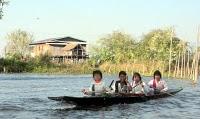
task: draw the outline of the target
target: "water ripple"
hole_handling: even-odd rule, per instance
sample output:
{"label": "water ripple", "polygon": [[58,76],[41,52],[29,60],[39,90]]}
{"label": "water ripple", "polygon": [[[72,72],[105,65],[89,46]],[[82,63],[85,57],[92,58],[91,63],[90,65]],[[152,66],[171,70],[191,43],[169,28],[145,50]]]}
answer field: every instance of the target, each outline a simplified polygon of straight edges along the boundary
{"label": "water ripple", "polygon": [[[172,97],[154,100],[148,101],[143,103],[127,104],[123,104],[115,105],[107,107],[89,108],[84,109],[75,107],[71,105],[60,102],[52,101],[47,99],[48,96],[59,96],[66,95],[79,96],[83,94],[79,91],[84,87],[88,87],[91,80],[90,75],[71,76],[65,75],[50,75],[42,74],[44,75],[32,74],[0,74],[0,118],[5,119],[10,119],[14,118],[23,119],[42,119],[46,118],[55,119],[62,119],[75,118],[80,119],[84,118],[89,119],[98,118],[102,119],[106,118],[111,119],[111,118],[134,119],[132,118],[145,119],[155,118],[158,119],[170,119],[174,118],[181,119],[196,119],[200,117],[200,112],[199,114],[200,106],[200,85],[192,86],[189,81],[173,80],[166,80],[171,88],[184,87],[184,90],[180,92],[176,95]],[[108,84],[114,79],[118,76],[104,76],[106,84]],[[149,77],[145,79],[146,83],[149,79]]]}

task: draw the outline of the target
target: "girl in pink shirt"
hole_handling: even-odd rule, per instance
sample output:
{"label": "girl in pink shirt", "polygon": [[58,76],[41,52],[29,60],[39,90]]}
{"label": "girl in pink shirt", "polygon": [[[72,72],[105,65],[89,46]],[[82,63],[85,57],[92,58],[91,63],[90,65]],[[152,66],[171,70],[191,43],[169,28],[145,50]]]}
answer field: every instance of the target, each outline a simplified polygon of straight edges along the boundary
{"label": "girl in pink shirt", "polygon": [[157,91],[160,92],[164,92],[168,90],[168,88],[167,84],[164,80],[160,79],[162,78],[161,73],[159,70],[156,70],[154,73],[154,79],[150,80],[150,82],[148,84],[150,87],[152,91],[157,92]]}

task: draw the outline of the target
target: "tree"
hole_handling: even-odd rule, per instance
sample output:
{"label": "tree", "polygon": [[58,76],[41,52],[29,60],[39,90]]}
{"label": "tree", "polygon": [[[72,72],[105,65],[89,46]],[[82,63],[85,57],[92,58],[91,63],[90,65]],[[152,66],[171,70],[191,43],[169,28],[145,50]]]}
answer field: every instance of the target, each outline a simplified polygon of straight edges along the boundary
{"label": "tree", "polygon": [[[139,71],[143,70],[143,73],[145,69],[148,73],[152,73],[155,69],[158,69],[162,71],[162,72],[167,71],[169,65],[170,47],[171,42],[172,40],[171,51],[171,59],[172,69],[176,68],[174,67],[175,64],[177,60],[180,53],[183,54],[184,60],[181,62],[186,61],[185,52],[186,54],[189,50],[188,43],[185,42],[179,38],[174,35],[172,36],[172,30],[170,29],[156,29],[149,32],[143,36],[141,40],[136,42],[131,36],[127,34],[122,32],[116,31],[111,34],[109,34],[97,41],[98,42],[93,49],[93,53],[91,58],[93,62],[98,61],[102,61],[101,62],[97,64],[101,64],[103,62],[109,62],[106,64],[113,63],[118,65],[122,64],[122,65],[126,64],[126,65],[130,64],[131,65]],[[185,68],[185,63],[184,66]]]}
{"label": "tree", "polygon": [[135,40],[129,35],[125,33],[119,31],[115,31],[111,34],[108,34],[108,35],[104,37],[99,40],[97,45],[94,49],[94,58],[96,58],[96,60],[106,61],[116,63],[123,63],[127,62],[134,57],[134,53],[133,53],[135,42]]}
{"label": "tree", "polygon": [[[158,61],[160,60],[164,61],[168,61],[169,60],[169,56],[171,37],[171,30],[169,29],[156,29],[158,30],[154,30],[145,35],[144,36],[141,42],[140,43],[140,47],[139,45],[140,50],[143,50],[143,52],[141,51],[139,51],[144,59],[149,59]],[[173,37],[172,40],[172,59],[174,59],[177,55],[178,57],[178,53],[183,50],[182,44],[182,40],[177,37]]]}
{"label": "tree", "polygon": [[30,49],[29,45],[33,40],[33,35],[32,35],[29,33],[25,31],[23,31],[19,29],[17,30],[12,32],[7,35],[7,38],[8,42],[6,48],[6,56],[16,56],[20,58],[21,59],[25,58],[26,57],[30,54]]}
{"label": "tree", "polygon": [[3,13],[3,6],[8,4],[8,1],[0,0],[0,19],[2,19]]}

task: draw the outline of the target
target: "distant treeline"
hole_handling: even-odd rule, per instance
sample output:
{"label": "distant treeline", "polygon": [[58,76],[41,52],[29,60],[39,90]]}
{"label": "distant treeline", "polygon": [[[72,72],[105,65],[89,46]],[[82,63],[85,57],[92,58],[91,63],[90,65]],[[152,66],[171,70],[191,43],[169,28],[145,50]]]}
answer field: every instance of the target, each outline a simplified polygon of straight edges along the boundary
{"label": "distant treeline", "polygon": [[[94,68],[99,68],[107,73],[116,73],[121,70],[125,70],[129,73],[136,71],[146,75],[151,75],[153,71],[158,69],[164,74],[168,74],[170,68],[170,76],[186,78],[190,75],[193,70],[194,66],[193,60],[195,56],[194,49],[191,48],[188,42],[186,42],[177,36],[171,28],[167,28],[165,29],[156,29],[149,32],[145,34],[139,39],[135,38],[129,34],[120,31],[116,31],[101,38],[94,44],[90,48],[90,59],[82,63],[78,63],[58,64],[52,63],[49,55],[44,55],[39,57],[31,58],[30,55],[30,49],[28,44],[33,41],[33,35],[21,30],[18,30],[9,34],[8,35],[8,44],[6,47],[6,56],[4,59],[0,59],[0,72],[26,72],[49,73],[71,73],[75,74],[82,73],[91,73]],[[21,41],[18,39],[22,39]]]}

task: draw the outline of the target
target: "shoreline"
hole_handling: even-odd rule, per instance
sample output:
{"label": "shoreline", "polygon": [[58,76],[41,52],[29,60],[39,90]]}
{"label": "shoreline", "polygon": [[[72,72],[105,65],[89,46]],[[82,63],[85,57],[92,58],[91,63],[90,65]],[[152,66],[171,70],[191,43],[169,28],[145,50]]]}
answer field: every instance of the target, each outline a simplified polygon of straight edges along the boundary
{"label": "shoreline", "polygon": [[[18,72],[20,73],[16,72],[8,73],[2,73],[1,71],[0,75],[12,75],[17,74],[32,75],[59,75],[57,76],[62,75],[75,76],[86,75],[90,76],[91,75],[92,77],[92,72],[90,73],[77,73],[79,72],[75,73],[63,73],[59,72],[58,74],[58,72],[52,73],[47,72],[45,73],[31,72]],[[181,80],[188,80],[188,81],[191,79],[184,78],[168,77],[165,75],[163,75],[163,79],[167,79],[174,80],[172,79]],[[107,73],[103,72],[103,75],[108,76],[113,76],[113,75],[117,77],[118,75],[118,73]],[[141,72],[142,77],[153,77],[153,75],[143,75]],[[128,73],[127,72],[128,76],[132,76],[132,74]]]}

